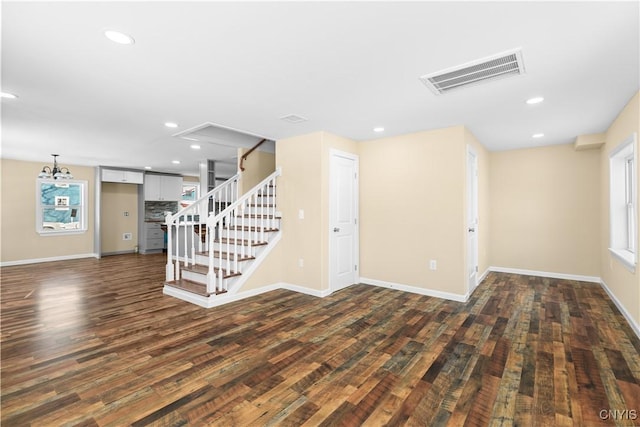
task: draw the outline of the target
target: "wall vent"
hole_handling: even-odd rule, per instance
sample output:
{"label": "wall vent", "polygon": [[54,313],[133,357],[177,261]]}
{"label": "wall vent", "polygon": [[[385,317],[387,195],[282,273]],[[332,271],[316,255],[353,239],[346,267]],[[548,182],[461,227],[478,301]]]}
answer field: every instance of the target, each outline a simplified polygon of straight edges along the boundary
{"label": "wall vent", "polygon": [[279,118],[282,120],[291,123],[298,123],[303,122],[309,120],[306,118],[293,114],[283,116]]}
{"label": "wall vent", "polygon": [[421,76],[420,79],[425,85],[437,95],[446,93],[469,86],[494,80],[524,74],[525,70],[522,58],[521,48],[505,52],[426,75]]}

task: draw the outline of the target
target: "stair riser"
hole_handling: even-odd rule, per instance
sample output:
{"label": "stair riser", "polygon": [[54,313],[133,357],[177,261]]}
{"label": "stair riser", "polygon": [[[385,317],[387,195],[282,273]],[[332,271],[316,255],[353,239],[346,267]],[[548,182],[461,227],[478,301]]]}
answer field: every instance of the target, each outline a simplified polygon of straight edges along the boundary
{"label": "stair riser", "polygon": [[256,206],[246,206],[244,210],[242,209],[237,209],[236,212],[238,215],[243,214],[255,213],[259,214],[262,213],[266,215],[272,215],[274,212],[274,206],[267,206],[273,203],[268,200],[263,207],[259,204]]}
{"label": "stair riser", "polygon": [[[244,254],[244,256],[255,256],[256,252],[256,246],[252,246],[250,249],[248,246],[229,244],[230,252],[238,254]],[[218,243],[214,243],[214,250],[219,250],[220,247]],[[227,245],[223,243],[222,245],[223,251],[227,252]],[[244,250],[244,252],[241,251]]]}
{"label": "stair riser", "polygon": [[[262,241],[268,241],[273,233],[274,232],[268,232],[266,231],[263,233],[256,231],[244,231],[243,233],[239,229],[237,233],[237,238],[245,240],[248,239]],[[236,238],[235,230],[222,230],[222,238]]]}
{"label": "stair riser", "polygon": [[196,282],[201,283],[206,285],[206,275],[204,274],[186,270],[182,270],[181,273],[182,273],[182,277],[183,279],[187,279]]}
{"label": "stair riser", "polygon": [[280,224],[279,220],[267,219],[263,221],[259,219],[257,221],[253,218],[245,218],[243,223],[239,217],[233,222],[231,224],[232,226],[236,226],[239,228],[238,232],[244,227],[253,227],[262,228],[263,224],[267,229],[273,228],[278,229],[280,228]]}
{"label": "stair riser", "polygon": [[[227,260],[224,259],[220,260],[218,258],[214,258],[214,267],[221,268],[227,270]],[[209,265],[209,260],[207,256],[201,255],[196,255],[196,263],[204,265]],[[248,261],[238,261],[238,271],[241,272],[244,266]],[[235,262],[229,259],[230,271],[234,271]]]}

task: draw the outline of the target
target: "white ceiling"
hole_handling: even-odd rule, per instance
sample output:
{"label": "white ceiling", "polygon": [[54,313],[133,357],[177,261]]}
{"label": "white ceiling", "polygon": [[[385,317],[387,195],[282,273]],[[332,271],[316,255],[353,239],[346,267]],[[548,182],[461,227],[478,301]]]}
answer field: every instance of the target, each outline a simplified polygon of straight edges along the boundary
{"label": "white ceiling", "polygon": [[[273,140],[323,130],[359,141],[463,124],[491,151],[572,142],[577,135],[604,131],[639,88],[639,2],[233,2],[2,2],[2,90],[20,96],[14,100],[2,99],[2,157],[47,162],[51,153],[60,154],[60,164],[107,165],[196,174],[198,161],[206,157],[234,162],[235,149],[205,142],[200,151],[189,150],[189,142],[171,135],[210,122]],[[420,76],[521,46],[526,74],[436,96],[419,81]],[[129,33],[137,42],[132,46],[117,45],[102,36],[106,28]],[[309,120],[295,125],[279,119],[292,113]],[[526,99],[540,94],[546,102],[532,106],[524,104]],[[167,120],[180,124],[176,130],[163,126]],[[545,138],[533,140],[530,135],[543,131]],[[385,133],[372,132],[376,126],[384,126]]]}

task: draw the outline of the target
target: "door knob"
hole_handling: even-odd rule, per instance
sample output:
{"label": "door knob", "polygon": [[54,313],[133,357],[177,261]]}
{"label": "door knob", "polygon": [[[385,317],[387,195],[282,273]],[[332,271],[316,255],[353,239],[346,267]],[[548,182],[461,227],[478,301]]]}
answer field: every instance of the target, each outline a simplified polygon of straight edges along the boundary
{"label": "door knob", "polygon": [[333,231],[335,232],[339,232],[340,230],[340,228],[336,227],[334,227]]}
{"label": "door knob", "polygon": [[469,227],[468,232],[475,232],[475,228],[470,228]]}

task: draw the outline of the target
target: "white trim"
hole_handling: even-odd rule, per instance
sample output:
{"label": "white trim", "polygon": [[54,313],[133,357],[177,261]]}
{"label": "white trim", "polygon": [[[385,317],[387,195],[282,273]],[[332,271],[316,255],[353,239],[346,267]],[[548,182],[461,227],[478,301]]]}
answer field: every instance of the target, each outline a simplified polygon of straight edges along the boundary
{"label": "white trim", "polygon": [[208,301],[209,301],[207,297],[190,292],[184,291],[180,289],[165,285],[163,288],[163,294],[170,296],[183,301],[197,305],[204,308],[209,308]]}
{"label": "white trim", "polygon": [[117,255],[130,254],[134,254],[136,253],[134,249],[129,249],[131,250],[114,251],[110,252],[105,252],[101,253],[101,256],[110,256]]}
{"label": "white trim", "polygon": [[468,293],[464,295],[416,287],[410,285],[402,284],[363,277],[361,277],[360,283],[392,289],[396,289],[407,292],[455,301],[464,303],[468,301],[470,294]]}
{"label": "white trim", "polygon": [[640,338],[640,326],[622,304],[608,287],[604,281],[605,280],[600,280],[600,284],[605,291],[617,307],[618,309],[623,315],[631,327],[638,338]]}
{"label": "white trim", "polygon": [[635,273],[636,264],[635,259],[635,254],[627,250],[621,249],[608,248],[611,255],[619,261],[626,269],[632,273]]}
{"label": "white trim", "polygon": [[212,295],[208,297],[196,294],[166,285],[163,288],[163,294],[168,295],[205,308],[210,308],[238,301],[268,292],[282,289],[322,298],[331,294],[330,290],[316,290],[293,284],[281,282],[261,287],[233,294]]}
{"label": "white trim", "polygon": [[99,254],[95,253],[87,253],[83,254],[78,254],[62,256],[43,258],[32,259],[28,259],[12,261],[0,262],[0,267],[40,263],[60,261],[77,259],[92,258],[99,258]]}
{"label": "white trim", "polygon": [[511,268],[499,267],[491,266],[488,271],[496,272],[516,274],[561,279],[597,283],[601,283],[601,277],[579,275],[560,273],[531,270]]}
{"label": "white trim", "polygon": [[478,282],[478,286],[476,286],[476,289],[484,280],[491,270],[489,269],[491,268],[487,268],[481,276],[479,277]]}
{"label": "white trim", "polygon": [[322,290],[318,290],[305,287],[288,283],[282,282],[278,284],[277,283],[278,289],[283,289],[305,294],[316,297],[323,298],[327,296],[331,295],[332,291],[328,289]]}

